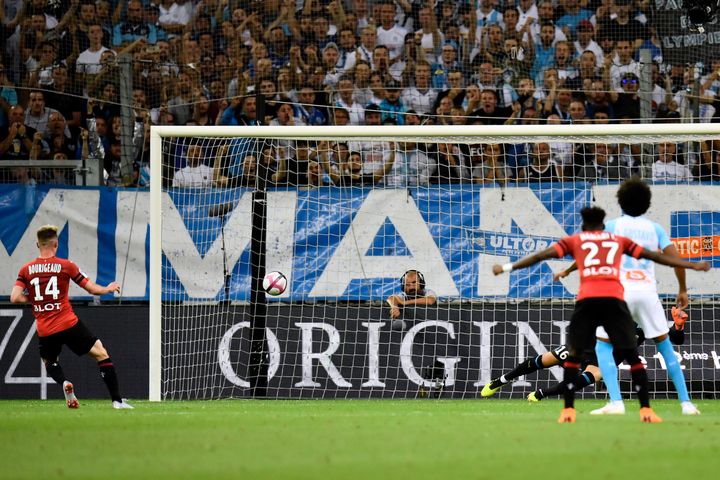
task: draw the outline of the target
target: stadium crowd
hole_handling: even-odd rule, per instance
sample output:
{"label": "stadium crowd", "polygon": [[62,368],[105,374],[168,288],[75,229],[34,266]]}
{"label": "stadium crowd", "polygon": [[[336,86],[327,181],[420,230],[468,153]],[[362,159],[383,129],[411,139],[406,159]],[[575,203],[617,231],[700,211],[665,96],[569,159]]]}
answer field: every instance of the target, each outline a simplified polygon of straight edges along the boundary
{"label": "stadium crowd", "polygon": [[[106,185],[147,185],[150,125],[456,125],[633,123],[641,120],[641,49],[652,51],[650,122],[720,121],[720,54],[708,59],[702,72],[688,66],[663,64],[663,54],[647,0],[480,0],[466,1],[384,0],[204,0],[191,2],[132,0],[0,0],[0,34],[4,47],[0,75],[0,160],[45,160],[96,158],[104,165]],[[649,155],[639,145],[550,143],[486,145],[427,144],[411,142],[280,142],[263,144],[235,140],[207,145],[179,143],[164,149],[167,184],[180,187],[253,185],[259,176],[276,186],[371,185],[401,186],[449,182],[613,181],[637,174],[657,181],[720,180],[720,142],[706,141],[692,148],[682,143],[665,142],[653,147]],[[4,182],[63,184],[72,181],[66,169],[16,167]],[[127,85],[132,85],[131,108],[122,110],[121,78],[128,71]],[[132,175],[122,169],[129,149],[134,162]],[[131,136],[123,128],[123,118],[134,126]]]}

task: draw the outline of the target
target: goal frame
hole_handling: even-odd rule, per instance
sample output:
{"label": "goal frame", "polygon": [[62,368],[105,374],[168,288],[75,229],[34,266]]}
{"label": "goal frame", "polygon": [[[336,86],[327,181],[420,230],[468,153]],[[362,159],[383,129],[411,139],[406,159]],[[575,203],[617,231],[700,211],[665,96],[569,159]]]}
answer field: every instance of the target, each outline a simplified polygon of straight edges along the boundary
{"label": "goal frame", "polygon": [[634,137],[651,139],[671,136],[679,141],[695,140],[699,137],[720,135],[720,124],[716,123],[655,123],[649,124],[608,124],[602,125],[586,124],[564,125],[505,125],[495,126],[473,125],[451,126],[222,126],[152,126],[150,134],[150,218],[149,302],[149,401],[160,401],[162,384],[162,247],[162,137],[218,137],[235,138],[250,137],[274,139],[292,138],[299,139],[374,138],[380,139],[409,137],[443,139],[460,138],[466,144],[468,138],[476,138],[478,143],[482,143],[484,138],[491,138],[494,143],[502,143],[501,138],[533,137],[540,141],[549,141],[564,137],[575,137],[571,140],[576,143],[593,143],[603,137]]}

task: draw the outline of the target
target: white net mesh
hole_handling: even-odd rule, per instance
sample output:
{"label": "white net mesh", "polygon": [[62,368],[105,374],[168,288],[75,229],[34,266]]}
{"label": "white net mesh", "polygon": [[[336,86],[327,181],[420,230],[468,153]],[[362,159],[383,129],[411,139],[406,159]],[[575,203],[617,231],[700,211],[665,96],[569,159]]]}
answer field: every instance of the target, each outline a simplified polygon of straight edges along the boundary
{"label": "white net mesh", "polygon": [[[563,344],[578,283],[577,275],[555,283],[551,275],[570,264],[568,259],[547,262],[500,277],[492,277],[490,267],[530,254],[579,229],[581,208],[593,202],[603,207],[611,218],[621,214],[615,196],[619,181],[636,174],[652,182],[653,200],[648,216],[665,228],[683,257],[713,260],[720,256],[718,161],[720,134],[683,132],[678,125],[679,134],[629,135],[565,135],[549,129],[538,137],[501,135],[511,129],[474,136],[470,131],[434,138],[425,130],[384,130],[374,139],[362,128],[358,137],[329,129],[326,136],[297,129],[298,135],[281,137],[288,132],[257,127],[262,137],[179,136],[162,132],[162,399],[269,396],[273,398],[418,397],[475,398],[484,384],[528,358]],[[683,345],[677,346],[692,395],[715,395],[718,385],[717,273],[688,273],[690,317]],[[655,395],[674,394],[658,353],[649,342],[641,348]],[[554,383],[562,376],[558,366],[528,376],[504,388],[499,394],[517,396]],[[282,271],[289,286],[280,296],[252,296],[253,275]],[[672,269],[657,267],[658,291],[669,310],[678,288]],[[258,223],[258,205],[264,205],[265,221]],[[253,219],[259,249],[253,253]],[[253,269],[252,262],[264,259],[263,268]],[[600,388],[589,387],[584,394],[595,395]],[[411,290],[424,283],[424,295]],[[253,201],[254,190],[267,190]],[[395,313],[390,305],[405,302]]]}

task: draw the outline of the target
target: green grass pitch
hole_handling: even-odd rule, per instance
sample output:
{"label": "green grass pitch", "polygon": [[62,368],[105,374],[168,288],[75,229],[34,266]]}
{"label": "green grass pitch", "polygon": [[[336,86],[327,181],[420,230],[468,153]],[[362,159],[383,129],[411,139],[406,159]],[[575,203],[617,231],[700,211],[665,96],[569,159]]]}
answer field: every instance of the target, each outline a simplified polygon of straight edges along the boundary
{"label": "green grass pitch", "polygon": [[78,411],[67,410],[62,401],[0,401],[0,478],[5,479],[182,479],[187,478],[210,479],[508,479],[700,479],[717,477],[720,466],[720,401],[698,401],[701,417],[682,417],[677,401],[655,401],[655,409],[666,421],[657,425],[640,424],[637,403],[626,401],[628,413],[622,417],[591,417],[587,412],[603,403],[599,401],[578,401],[578,424],[556,424],[561,405],[558,400],[529,405],[522,401],[490,400],[443,401],[433,400],[386,401],[382,400],[306,401],[235,400],[196,402],[135,402],[136,410],[112,411],[109,401],[82,401]]}

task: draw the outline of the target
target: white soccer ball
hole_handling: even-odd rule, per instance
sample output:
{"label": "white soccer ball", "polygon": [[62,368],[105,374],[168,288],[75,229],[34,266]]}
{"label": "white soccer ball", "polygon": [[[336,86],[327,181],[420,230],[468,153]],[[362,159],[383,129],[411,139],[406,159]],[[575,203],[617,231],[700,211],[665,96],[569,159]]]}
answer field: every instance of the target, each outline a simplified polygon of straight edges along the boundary
{"label": "white soccer ball", "polygon": [[286,290],[287,286],[287,279],[283,273],[274,271],[265,275],[263,282],[263,288],[266,293],[272,296],[277,296],[282,294]]}

